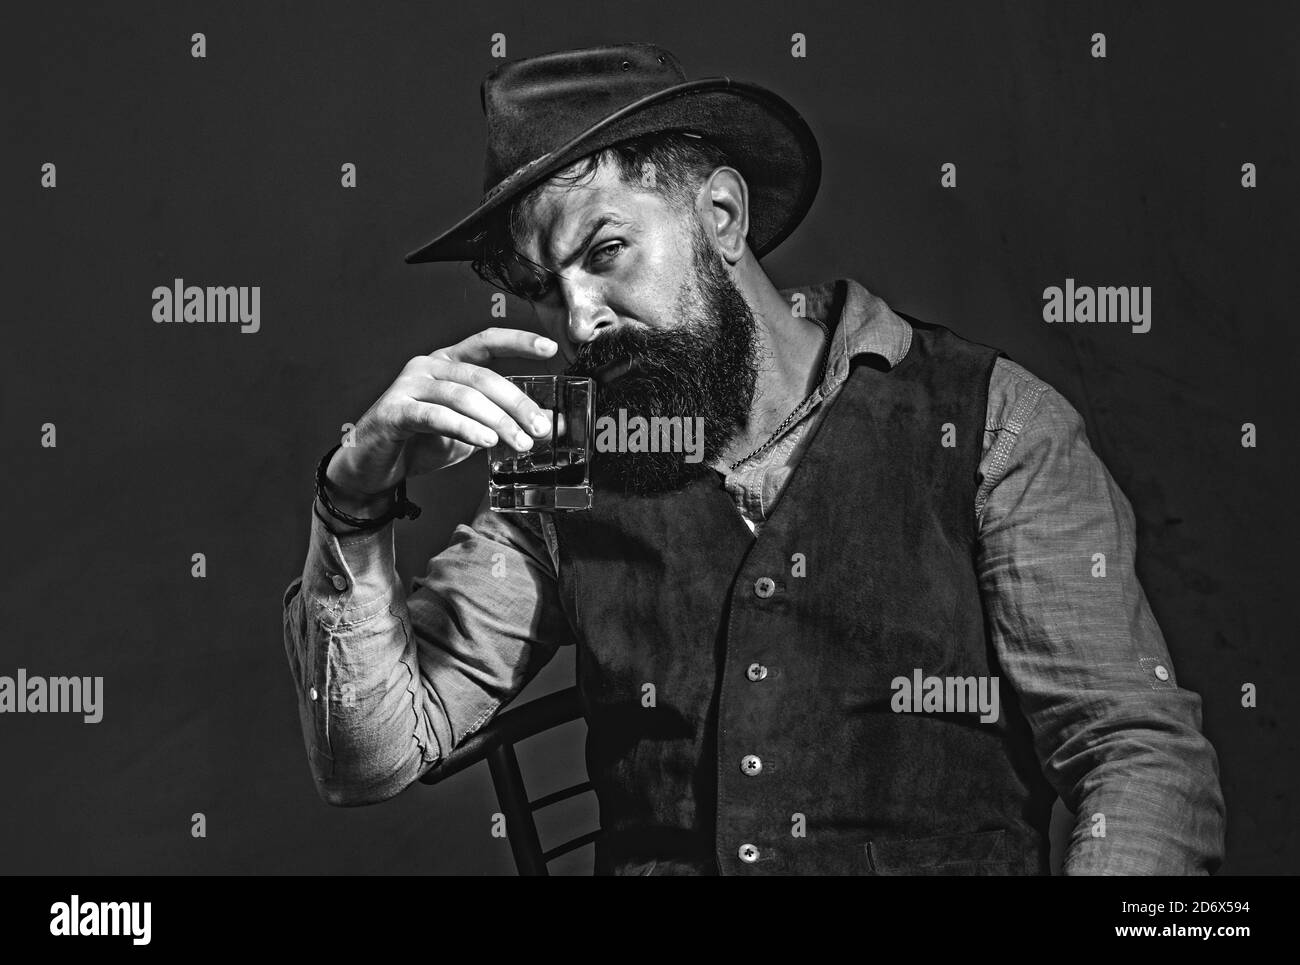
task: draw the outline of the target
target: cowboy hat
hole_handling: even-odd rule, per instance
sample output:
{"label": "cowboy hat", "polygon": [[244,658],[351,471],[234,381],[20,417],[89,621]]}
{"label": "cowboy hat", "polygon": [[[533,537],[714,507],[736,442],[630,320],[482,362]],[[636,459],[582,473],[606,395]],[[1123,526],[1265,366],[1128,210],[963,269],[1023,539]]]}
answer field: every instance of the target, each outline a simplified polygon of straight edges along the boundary
{"label": "cowboy hat", "polygon": [[483,197],[477,207],[459,222],[404,258],[407,263],[471,260],[478,255],[478,238],[490,216],[536,185],[589,154],[628,139],[656,132],[679,131],[705,137],[729,155],[749,187],[750,245],[757,258],[772,250],[798,225],[810,207],[821,178],[821,154],[810,128],[788,102],[762,87],[723,76],[688,81],[677,59],[667,50],[655,44],[629,43],[554,52],[506,62],[486,75],[479,93],[488,128]]}

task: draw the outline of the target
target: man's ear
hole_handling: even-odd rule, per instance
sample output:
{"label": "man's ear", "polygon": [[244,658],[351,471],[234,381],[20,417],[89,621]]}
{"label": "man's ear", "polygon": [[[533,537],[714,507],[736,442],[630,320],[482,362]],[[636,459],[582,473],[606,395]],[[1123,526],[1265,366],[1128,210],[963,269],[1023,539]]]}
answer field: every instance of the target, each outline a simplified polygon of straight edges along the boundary
{"label": "man's ear", "polygon": [[749,228],[748,199],[748,186],[737,170],[728,166],[720,166],[702,184],[703,201],[707,208],[706,215],[721,256],[731,265],[737,264],[744,256]]}

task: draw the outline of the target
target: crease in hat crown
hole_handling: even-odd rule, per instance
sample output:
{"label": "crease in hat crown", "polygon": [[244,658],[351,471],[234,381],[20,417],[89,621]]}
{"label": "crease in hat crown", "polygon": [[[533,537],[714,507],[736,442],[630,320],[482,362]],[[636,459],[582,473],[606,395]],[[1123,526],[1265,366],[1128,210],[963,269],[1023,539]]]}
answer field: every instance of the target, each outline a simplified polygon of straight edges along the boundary
{"label": "crease in hat crown", "polygon": [[472,241],[488,217],[512,198],[588,154],[627,139],[672,129],[708,137],[738,162],[760,210],[758,234],[773,248],[805,214],[820,181],[821,161],[815,138],[795,109],[769,90],[721,76],[689,80],[676,56],[661,46],[648,43],[624,43],[559,51],[503,62],[482,78],[479,94],[487,128],[483,190],[477,209],[433,240],[405,257],[409,263],[473,258]]}
{"label": "crease in hat crown", "polygon": [[[527,129],[517,122],[512,133],[511,122],[526,116],[528,109],[563,104],[565,94],[581,93],[600,100],[599,109],[609,116],[646,97],[688,81],[683,68],[670,52],[654,44],[630,43],[617,46],[563,50],[503,63],[488,74],[480,85],[480,102],[489,126],[488,151],[485,163],[483,203],[487,201],[569,141],[581,135],[588,126],[577,122],[544,131],[557,141],[549,150],[528,154],[538,146],[535,141],[514,142],[506,135]],[[502,135],[499,145],[515,148],[510,156],[493,150],[493,132]],[[514,163],[509,168],[502,166],[506,156]]]}

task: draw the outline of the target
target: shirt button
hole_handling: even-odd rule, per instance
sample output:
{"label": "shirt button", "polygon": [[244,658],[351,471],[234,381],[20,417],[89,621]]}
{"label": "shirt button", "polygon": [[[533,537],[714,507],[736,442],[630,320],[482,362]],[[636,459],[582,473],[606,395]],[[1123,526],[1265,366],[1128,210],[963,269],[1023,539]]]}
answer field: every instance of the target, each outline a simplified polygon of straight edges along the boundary
{"label": "shirt button", "polygon": [[347,589],[347,581],[344,576],[337,574],[332,576],[331,581],[336,590],[341,591]]}
{"label": "shirt button", "polygon": [[1165,681],[1169,679],[1169,673],[1166,667],[1162,665],[1157,665],[1154,669],[1155,676],[1162,681]]}
{"label": "shirt button", "polygon": [[744,757],[741,762],[741,768],[743,773],[750,776],[756,775],[762,771],[762,761],[758,756],[750,754]]}
{"label": "shirt button", "polygon": [[762,664],[756,662],[749,665],[746,672],[747,676],[750,681],[759,681],[764,679],[768,673],[768,669]]}
{"label": "shirt button", "polygon": [[312,701],[317,701],[319,696],[318,690],[314,687],[311,687],[309,691],[309,696]]}
{"label": "shirt button", "polygon": [[759,853],[759,849],[751,843],[746,843],[741,845],[738,851],[738,855],[743,862],[752,863],[758,859]]}
{"label": "shirt button", "polygon": [[754,591],[757,596],[761,598],[768,598],[773,595],[775,588],[775,583],[770,577],[761,577],[754,583]]}

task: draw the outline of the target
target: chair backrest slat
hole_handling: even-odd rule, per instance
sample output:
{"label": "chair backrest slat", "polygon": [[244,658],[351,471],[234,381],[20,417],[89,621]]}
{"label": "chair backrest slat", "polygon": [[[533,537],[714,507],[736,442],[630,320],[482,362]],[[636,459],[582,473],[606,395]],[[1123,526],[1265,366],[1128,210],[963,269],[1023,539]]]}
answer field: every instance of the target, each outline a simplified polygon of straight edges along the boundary
{"label": "chair backrest slat", "polygon": [[537,811],[556,803],[592,790],[593,786],[589,780],[562,790],[551,793],[531,802],[530,806],[533,811]]}
{"label": "chair backrest slat", "polygon": [[531,736],[583,717],[576,687],[569,687],[503,712],[479,731],[471,735],[418,778],[422,784],[433,785],[481,761],[487,761],[499,804],[506,821],[506,832],[519,874],[523,876],[549,876],[547,862],[597,840],[602,832],[598,829],[543,852],[534,815],[535,811],[593,789],[590,780],[529,801],[514,746]]}

